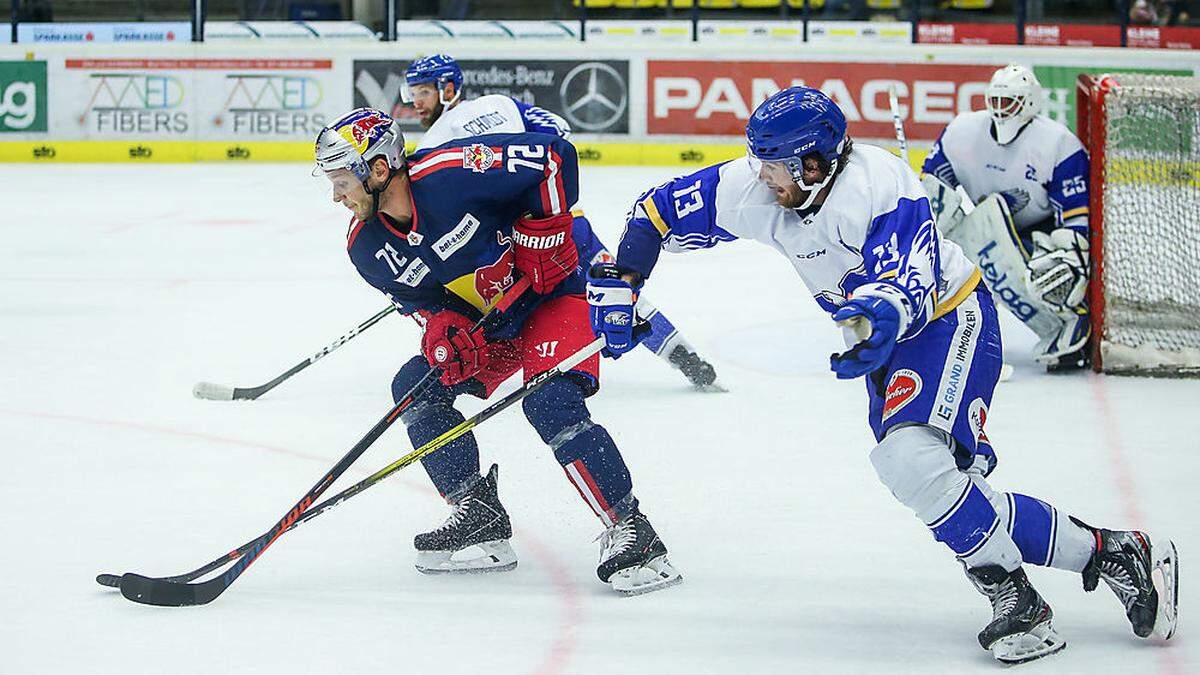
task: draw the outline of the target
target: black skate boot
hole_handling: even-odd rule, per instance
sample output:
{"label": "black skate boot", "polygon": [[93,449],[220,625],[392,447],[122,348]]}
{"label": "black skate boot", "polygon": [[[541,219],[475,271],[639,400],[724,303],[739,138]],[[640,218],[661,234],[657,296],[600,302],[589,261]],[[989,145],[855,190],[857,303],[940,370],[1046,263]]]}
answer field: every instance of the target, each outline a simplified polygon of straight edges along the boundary
{"label": "black skate boot", "polygon": [[705,361],[695,352],[691,351],[683,344],[679,344],[672,349],[667,360],[672,366],[681,371],[691,384],[698,390],[725,391],[716,381],[716,375],[714,367],[709,363]]}
{"label": "black skate boot", "polygon": [[516,557],[508,542],[512,535],[509,517],[498,499],[497,488],[498,465],[493,465],[486,476],[479,479],[453,506],[453,512],[442,526],[432,531],[416,535],[414,545],[418,552],[416,566],[422,573],[486,572],[511,570],[517,566]]}
{"label": "black skate boot", "polygon": [[1059,357],[1046,365],[1047,372],[1052,374],[1073,373],[1088,368],[1091,363],[1091,358],[1090,343],[1079,350]]}
{"label": "black skate boot", "polygon": [[996,659],[1007,664],[1021,663],[1055,653],[1067,645],[1057,634],[1051,624],[1052,612],[1049,606],[1032,587],[1022,569],[1008,572],[996,564],[967,570],[968,577],[979,591],[990,599],[993,610],[993,620],[977,635],[981,646],[992,653]]}
{"label": "black skate boot", "polygon": [[662,589],[681,582],[683,578],[667,559],[667,550],[643,513],[635,512],[610,527],[597,538],[601,541],[601,560],[597,573],[601,581],[611,584],[614,590],[625,595],[636,595]]}
{"label": "black skate boot", "polygon": [[1090,592],[1098,586],[1098,581],[1103,579],[1122,603],[1135,635],[1145,638],[1153,634],[1166,640],[1173,636],[1176,621],[1178,570],[1174,544],[1168,540],[1162,547],[1152,545],[1149,535],[1138,531],[1115,531],[1091,527],[1071,516],[1073,522],[1093,533],[1096,543],[1095,551],[1082,573],[1084,590]]}

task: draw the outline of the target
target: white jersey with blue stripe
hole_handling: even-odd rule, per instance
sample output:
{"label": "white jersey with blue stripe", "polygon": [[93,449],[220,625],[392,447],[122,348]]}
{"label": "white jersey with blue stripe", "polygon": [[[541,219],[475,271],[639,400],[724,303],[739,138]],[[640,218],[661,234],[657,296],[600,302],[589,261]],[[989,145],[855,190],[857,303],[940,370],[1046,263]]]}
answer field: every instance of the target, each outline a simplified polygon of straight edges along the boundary
{"label": "white jersey with blue stripe", "polygon": [[534,132],[551,134],[564,138],[570,137],[570,125],[561,117],[540,107],[524,103],[505,95],[493,94],[469,100],[464,100],[445,110],[423,136],[417,146],[416,152],[421,152],[441,145],[451,140],[466,138],[486,134]]}
{"label": "white jersey with blue stripe", "polygon": [[789,260],[818,304],[832,315],[861,285],[880,281],[899,287],[908,297],[911,310],[903,340],[916,335],[927,322],[947,312],[963,300],[979,284],[979,271],[955,243],[943,240],[935,229],[928,199],[914,173],[901,160],[882,148],[856,143],[848,163],[834,181],[822,207],[805,215],[777,204],[774,191],[759,179],[748,159],[732,160],[668,182],[643,194],[631,209],[618,254],[617,266],[648,276],[661,249],[674,251],[707,248],[739,238],[756,240],[777,250]]}
{"label": "white jersey with blue stripe", "polygon": [[1024,229],[1053,219],[1054,227],[1071,227],[1086,237],[1088,221],[1088,159],[1082,144],[1068,128],[1044,116],[1036,116],[1009,144],[1001,145],[992,136],[990,114],[985,110],[959,114],[946,128],[926,159],[923,170],[953,187],[961,184],[975,203],[994,193],[1002,194],[1008,202],[1017,226]]}

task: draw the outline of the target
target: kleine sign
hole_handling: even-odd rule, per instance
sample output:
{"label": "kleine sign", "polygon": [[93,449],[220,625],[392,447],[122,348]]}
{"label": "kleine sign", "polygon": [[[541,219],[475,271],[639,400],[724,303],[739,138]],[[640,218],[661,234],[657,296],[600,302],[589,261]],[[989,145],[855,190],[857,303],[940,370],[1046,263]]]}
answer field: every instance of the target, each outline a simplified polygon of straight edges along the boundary
{"label": "kleine sign", "polygon": [[1163,26],[1136,26],[1132,25],[1127,28],[1127,46],[1135,48],[1156,48],[1195,49],[1200,48],[1200,28],[1175,26],[1171,27]]}
{"label": "kleine sign", "polygon": [[892,115],[888,100],[888,90],[895,86],[908,139],[934,141],[948,122],[958,113],[982,108],[985,86],[999,65],[983,65],[734,61],[647,61],[647,133],[741,136],[754,108],[773,93],[798,83],[819,88],[832,98],[846,114],[851,136],[884,139],[893,137]]}
{"label": "kleine sign", "polygon": [[1024,38],[1025,45],[1099,47],[1121,47],[1121,29],[1119,25],[1060,24],[1026,24]]}

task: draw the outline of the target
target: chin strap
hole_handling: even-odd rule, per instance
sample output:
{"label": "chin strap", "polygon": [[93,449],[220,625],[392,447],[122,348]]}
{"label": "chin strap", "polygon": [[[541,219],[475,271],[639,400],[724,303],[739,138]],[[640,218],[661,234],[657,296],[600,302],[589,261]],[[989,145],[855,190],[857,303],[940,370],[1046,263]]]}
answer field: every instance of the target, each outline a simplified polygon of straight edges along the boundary
{"label": "chin strap", "polygon": [[367,181],[363,181],[362,185],[365,191],[372,196],[372,216],[378,213],[380,196],[388,187],[399,170],[390,168],[388,177],[383,185],[375,191],[369,188]]}
{"label": "chin strap", "polygon": [[793,174],[793,179],[800,189],[807,194],[807,197],[802,205],[796,208],[800,210],[805,210],[811,207],[818,194],[833,180],[838,171],[839,163],[839,159],[835,158],[830,163],[829,171],[824,179],[819,183],[810,186],[804,183],[802,177]]}

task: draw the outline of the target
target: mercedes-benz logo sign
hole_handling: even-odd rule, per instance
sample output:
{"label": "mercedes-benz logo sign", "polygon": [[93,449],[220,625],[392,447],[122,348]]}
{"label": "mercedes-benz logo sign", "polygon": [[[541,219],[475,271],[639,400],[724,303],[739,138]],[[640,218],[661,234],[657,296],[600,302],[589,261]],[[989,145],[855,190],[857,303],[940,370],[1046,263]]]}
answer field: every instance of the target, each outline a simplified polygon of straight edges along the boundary
{"label": "mercedes-benz logo sign", "polygon": [[565,116],[575,129],[590,131],[602,131],[615,122],[625,110],[627,105],[627,95],[626,84],[619,72],[607,64],[599,62],[587,62],[576,66],[565,76],[560,87],[560,95]]}

